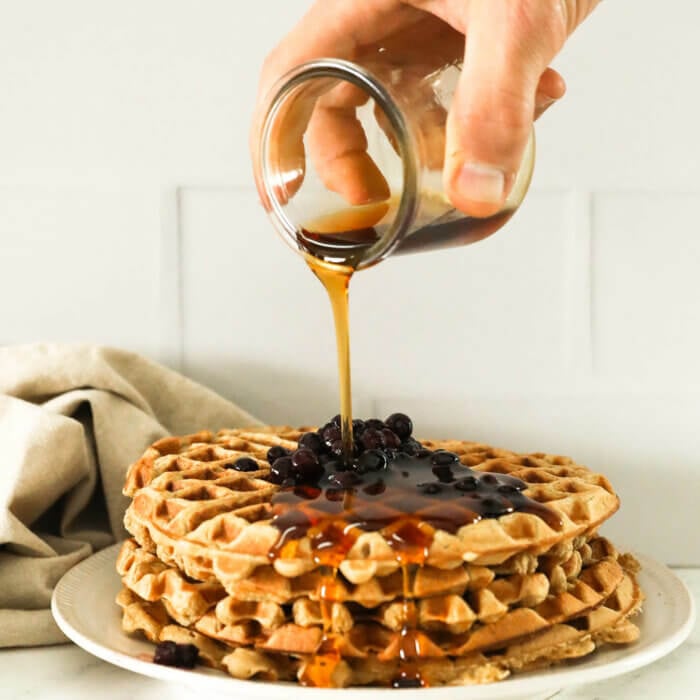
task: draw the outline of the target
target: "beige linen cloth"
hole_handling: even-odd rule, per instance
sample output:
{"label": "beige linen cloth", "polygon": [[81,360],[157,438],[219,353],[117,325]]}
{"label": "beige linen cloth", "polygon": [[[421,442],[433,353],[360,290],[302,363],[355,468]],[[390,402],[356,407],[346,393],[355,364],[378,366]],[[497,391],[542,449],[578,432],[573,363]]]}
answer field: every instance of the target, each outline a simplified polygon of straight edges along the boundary
{"label": "beige linen cloth", "polygon": [[53,587],[67,570],[93,552],[126,536],[122,523],[126,500],[121,493],[127,465],[139,457],[147,445],[165,435],[255,424],[256,420],[235,405],[202,386],[154,362],[129,352],[101,347],[40,344],[28,346],[0,348],[0,647],[39,645],[66,641],[54,622],[49,609]]}

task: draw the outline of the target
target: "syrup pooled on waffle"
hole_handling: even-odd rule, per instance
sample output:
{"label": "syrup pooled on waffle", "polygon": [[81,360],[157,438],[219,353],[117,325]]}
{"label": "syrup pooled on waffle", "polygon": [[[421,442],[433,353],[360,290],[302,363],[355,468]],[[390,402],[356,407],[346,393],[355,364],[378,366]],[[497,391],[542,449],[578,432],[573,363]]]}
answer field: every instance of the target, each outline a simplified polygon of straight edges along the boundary
{"label": "syrup pooled on waffle", "polygon": [[[124,548],[119,566],[126,589],[147,605],[159,605],[175,624],[236,651],[254,650],[275,660],[284,652],[299,661],[293,665],[300,684],[327,687],[361,682],[362,673],[353,670],[359,659],[376,659],[394,674],[380,682],[399,687],[418,687],[435,682],[436,659],[458,660],[510,644],[601,606],[628,574],[611,553],[584,567],[582,555],[598,525],[618,509],[618,500],[606,479],[562,457],[519,454],[476,443],[416,441],[409,417],[395,413],[386,420],[353,421],[353,461],[344,462],[339,416],[318,430],[258,429],[206,433],[156,442],[129,471],[124,492],[133,497],[124,522],[137,541]],[[239,653],[233,666],[242,675]]]}

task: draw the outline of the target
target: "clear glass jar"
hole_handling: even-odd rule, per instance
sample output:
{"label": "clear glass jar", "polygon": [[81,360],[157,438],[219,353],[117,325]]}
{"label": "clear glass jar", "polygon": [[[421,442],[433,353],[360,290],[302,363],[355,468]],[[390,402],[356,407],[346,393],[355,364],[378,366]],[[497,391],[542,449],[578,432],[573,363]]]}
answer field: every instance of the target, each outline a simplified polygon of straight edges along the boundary
{"label": "clear glass jar", "polygon": [[530,183],[534,162],[534,131],[517,174],[511,181],[508,197],[501,211],[487,218],[470,217],[452,207],[442,186],[446,119],[462,65],[456,61],[438,67],[395,64],[380,50],[374,59],[360,64],[334,59],[321,59],[298,66],[282,78],[270,94],[261,129],[255,162],[256,180],[262,200],[282,238],[299,253],[358,269],[368,267],[391,255],[469,244],[482,239],[500,229],[520,205]]}

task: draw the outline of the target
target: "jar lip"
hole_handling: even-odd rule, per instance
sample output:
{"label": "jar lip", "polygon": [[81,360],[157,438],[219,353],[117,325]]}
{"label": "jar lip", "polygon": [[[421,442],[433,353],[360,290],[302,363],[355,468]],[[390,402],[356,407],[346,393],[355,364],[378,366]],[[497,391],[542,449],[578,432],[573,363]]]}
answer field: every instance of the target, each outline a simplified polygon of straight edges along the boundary
{"label": "jar lip", "polygon": [[279,232],[291,247],[299,251],[310,254],[298,240],[299,227],[287,215],[279,199],[275,194],[269,165],[269,147],[271,130],[280,109],[286,100],[304,82],[318,78],[335,78],[349,82],[364,90],[384,112],[396,136],[397,145],[402,164],[403,184],[395,216],[387,230],[366,252],[357,265],[356,270],[370,267],[391,254],[400,242],[400,233],[408,231],[416,213],[419,171],[412,134],[402,112],[390,94],[378,79],[368,70],[350,61],[333,58],[321,58],[300,64],[281,77],[271,90],[261,131],[259,157],[260,179],[268,205],[268,210],[275,222]]}

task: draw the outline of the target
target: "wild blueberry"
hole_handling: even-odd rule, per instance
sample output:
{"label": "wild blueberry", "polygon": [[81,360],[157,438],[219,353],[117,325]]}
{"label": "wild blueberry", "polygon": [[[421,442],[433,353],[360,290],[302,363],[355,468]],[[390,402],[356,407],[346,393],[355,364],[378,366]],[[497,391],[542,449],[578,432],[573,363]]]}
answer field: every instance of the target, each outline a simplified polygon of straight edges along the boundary
{"label": "wild blueberry", "polygon": [[381,430],[386,427],[385,423],[379,419],[373,418],[365,421],[366,428],[369,428],[377,430]]}
{"label": "wild blueberry", "polygon": [[333,442],[340,439],[342,434],[340,427],[335,425],[330,425],[323,430],[322,437],[324,442],[327,447],[331,446]]}
{"label": "wild blueberry", "polygon": [[478,487],[479,483],[475,476],[467,476],[457,481],[454,485],[455,488],[460,491],[476,491]]}
{"label": "wild blueberry", "polygon": [[374,428],[367,428],[362,435],[360,440],[362,445],[365,449],[380,449],[385,447],[385,440],[382,432]]}
{"label": "wild blueberry", "polygon": [[391,430],[385,427],[381,432],[384,439],[385,445],[390,448],[395,449],[399,448],[401,444],[401,439]]}
{"label": "wild blueberry", "polygon": [[433,453],[430,459],[431,464],[436,465],[451,465],[459,461],[459,457],[455,453],[442,450],[438,450]]}
{"label": "wild blueberry", "polygon": [[309,432],[301,436],[298,441],[298,446],[301,448],[306,448],[319,455],[324,451],[325,447],[322,439],[317,433]]}
{"label": "wild blueberry", "polygon": [[402,413],[393,413],[385,421],[386,426],[396,434],[401,440],[405,440],[411,436],[413,429],[413,425],[411,419],[406,415]]}
{"label": "wild blueberry", "polygon": [[358,458],[357,463],[358,470],[360,473],[364,473],[368,471],[379,471],[387,466],[387,458],[383,451],[375,449],[370,449],[365,452]]}
{"label": "wild blueberry", "polygon": [[352,421],[353,430],[353,434],[360,435],[366,428],[366,424],[364,420],[356,419]]}
{"label": "wild blueberry", "polygon": [[293,472],[293,466],[291,457],[287,456],[284,456],[279,458],[272,464],[270,473],[269,480],[277,484],[282,484],[286,479],[290,478]]}
{"label": "wild blueberry", "polygon": [[260,467],[257,462],[253,459],[248,457],[241,457],[235,461],[232,465],[226,465],[227,468],[231,468],[237,471],[246,472],[259,471]]}
{"label": "wild blueberry", "polygon": [[290,454],[289,450],[281,446],[276,445],[270,448],[267,453],[266,458],[269,464],[273,464],[275,460],[281,457],[286,456]]}

